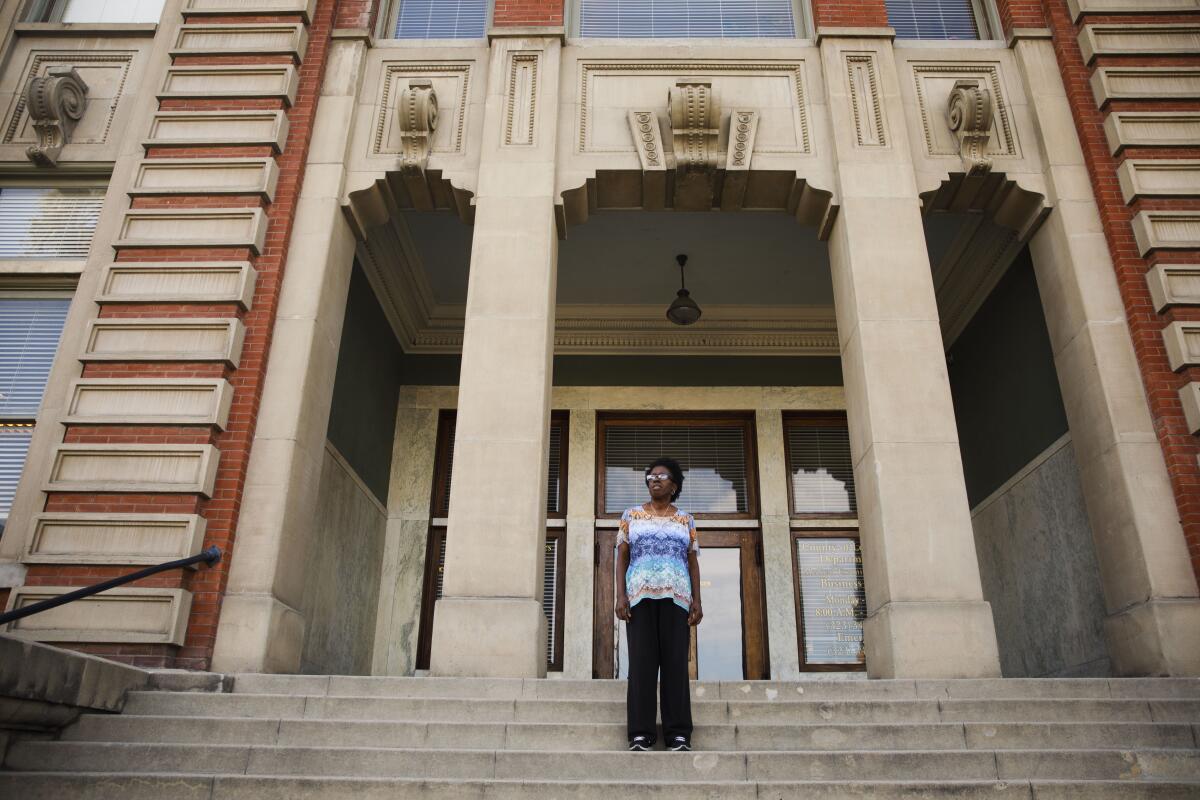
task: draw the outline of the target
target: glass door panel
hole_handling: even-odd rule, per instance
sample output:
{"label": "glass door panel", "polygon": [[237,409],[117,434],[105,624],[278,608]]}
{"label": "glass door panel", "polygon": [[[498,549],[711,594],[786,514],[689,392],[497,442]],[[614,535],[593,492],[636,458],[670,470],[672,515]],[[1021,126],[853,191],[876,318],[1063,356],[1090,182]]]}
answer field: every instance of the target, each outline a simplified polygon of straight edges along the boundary
{"label": "glass door panel", "polygon": [[705,616],[695,632],[697,643],[697,677],[701,680],[740,680],[744,678],[744,652],[741,553],[739,548],[713,548],[702,551],[701,596]]}

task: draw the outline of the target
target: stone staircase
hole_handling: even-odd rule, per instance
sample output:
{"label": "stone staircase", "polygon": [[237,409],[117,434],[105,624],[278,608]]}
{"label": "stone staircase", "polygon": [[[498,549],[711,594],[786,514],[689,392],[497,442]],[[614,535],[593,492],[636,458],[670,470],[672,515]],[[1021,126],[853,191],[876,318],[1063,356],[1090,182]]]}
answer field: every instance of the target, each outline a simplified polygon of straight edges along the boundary
{"label": "stone staircase", "polygon": [[238,675],[227,693],[144,691],[131,693],[121,714],[86,714],[54,740],[23,739],[10,743],[0,775],[0,797],[27,800],[50,798],[326,800],[333,798],[599,798],[987,798],[993,800],[1200,798],[1200,679],[1116,679],[884,681],[813,679],[797,682],[693,683],[694,753],[625,752],[624,682],[596,681]]}

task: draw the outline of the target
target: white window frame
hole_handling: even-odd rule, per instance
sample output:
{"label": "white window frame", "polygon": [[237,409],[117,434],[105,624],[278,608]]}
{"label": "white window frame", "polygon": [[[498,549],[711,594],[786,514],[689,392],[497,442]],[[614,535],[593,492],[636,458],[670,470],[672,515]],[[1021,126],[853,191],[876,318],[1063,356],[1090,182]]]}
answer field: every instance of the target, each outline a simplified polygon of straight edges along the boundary
{"label": "white window frame", "polygon": [[404,0],[381,0],[381,12],[378,17],[376,27],[376,39],[402,42],[406,45],[418,45],[423,42],[447,42],[466,43],[486,41],[487,33],[492,27],[494,16],[494,0],[486,0],[486,15],[484,23],[484,35],[478,39],[470,38],[438,39],[396,39],[394,35],[400,9]]}
{"label": "white window frame", "polygon": [[793,11],[793,18],[796,34],[794,39],[781,38],[751,37],[708,38],[696,37],[639,37],[623,38],[583,37],[581,30],[581,12],[582,0],[566,0],[564,9],[568,37],[583,42],[637,42],[641,41],[650,42],[661,40],[676,41],[737,43],[754,42],[784,42],[810,39],[814,38],[815,25],[809,0],[791,0]]}

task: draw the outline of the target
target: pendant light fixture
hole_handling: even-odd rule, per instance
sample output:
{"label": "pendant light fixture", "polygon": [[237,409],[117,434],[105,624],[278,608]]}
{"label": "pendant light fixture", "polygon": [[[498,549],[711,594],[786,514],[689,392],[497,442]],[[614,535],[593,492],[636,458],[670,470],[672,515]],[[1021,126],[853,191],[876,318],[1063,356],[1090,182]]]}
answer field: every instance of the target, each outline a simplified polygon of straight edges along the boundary
{"label": "pendant light fixture", "polygon": [[671,322],[683,326],[693,324],[701,317],[702,311],[696,302],[691,298],[684,282],[684,267],[687,261],[687,255],[681,254],[676,256],[676,260],[679,266],[681,275],[681,288],[677,293],[676,299],[672,302],[667,310],[666,315]]}

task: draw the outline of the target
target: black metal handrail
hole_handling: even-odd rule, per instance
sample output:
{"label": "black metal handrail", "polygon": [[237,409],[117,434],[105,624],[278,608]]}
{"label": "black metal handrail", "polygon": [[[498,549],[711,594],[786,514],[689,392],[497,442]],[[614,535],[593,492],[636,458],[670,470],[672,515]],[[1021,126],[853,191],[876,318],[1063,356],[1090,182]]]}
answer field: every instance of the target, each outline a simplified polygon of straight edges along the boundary
{"label": "black metal handrail", "polygon": [[42,601],[5,613],[0,613],[0,626],[4,624],[72,602],[161,572],[188,567],[201,562],[211,567],[220,561],[222,553],[218,547],[212,546],[193,556],[156,565],[122,576],[73,591],[63,595]]}

